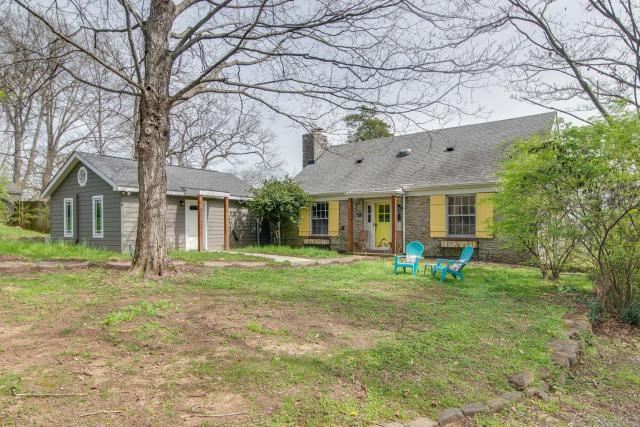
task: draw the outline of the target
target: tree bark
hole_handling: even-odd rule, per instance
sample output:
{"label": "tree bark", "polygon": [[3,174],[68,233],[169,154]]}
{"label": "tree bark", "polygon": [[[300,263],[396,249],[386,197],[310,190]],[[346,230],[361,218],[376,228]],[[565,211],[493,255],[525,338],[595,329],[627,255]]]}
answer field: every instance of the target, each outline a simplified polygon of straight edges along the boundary
{"label": "tree bark", "polygon": [[140,128],[135,148],[138,166],[139,207],[136,244],[132,267],[132,271],[141,271],[146,276],[161,276],[172,267],[167,255],[166,234],[167,206],[166,199],[167,188],[166,169],[166,158],[169,145],[170,125],[170,106],[169,85],[171,73],[171,66],[169,50],[169,39],[174,13],[174,6],[171,0],[153,0],[150,5],[150,18],[145,24],[144,36],[147,55],[144,79],[144,89],[138,109]]}

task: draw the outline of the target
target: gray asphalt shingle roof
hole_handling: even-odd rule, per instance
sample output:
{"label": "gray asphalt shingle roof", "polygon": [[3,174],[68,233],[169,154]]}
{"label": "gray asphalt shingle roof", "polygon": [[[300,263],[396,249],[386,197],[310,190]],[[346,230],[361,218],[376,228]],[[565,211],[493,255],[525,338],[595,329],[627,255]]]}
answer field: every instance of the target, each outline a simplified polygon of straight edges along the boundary
{"label": "gray asphalt shingle roof", "polygon": [[[189,189],[230,193],[231,196],[244,197],[249,197],[248,184],[235,176],[229,173],[174,166],[167,166],[167,190],[181,192]],[[75,151],[80,160],[92,166],[118,186],[134,188],[138,188],[137,169],[137,161],[129,159]]]}
{"label": "gray asphalt shingle roof", "polygon": [[[510,119],[391,137],[340,145],[331,146],[319,156],[315,163],[305,167],[295,178],[307,192],[313,195],[350,192],[355,193],[398,190],[402,185],[414,185],[418,187],[434,187],[469,184],[490,184],[496,181],[496,167],[507,143],[550,130],[556,114],[552,112]],[[397,157],[398,151],[410,147],[411,153],[404,157]],[[453,147],[453,151],[446,151],[447,147]],[[361,158],[362,163],[356,163]]]}

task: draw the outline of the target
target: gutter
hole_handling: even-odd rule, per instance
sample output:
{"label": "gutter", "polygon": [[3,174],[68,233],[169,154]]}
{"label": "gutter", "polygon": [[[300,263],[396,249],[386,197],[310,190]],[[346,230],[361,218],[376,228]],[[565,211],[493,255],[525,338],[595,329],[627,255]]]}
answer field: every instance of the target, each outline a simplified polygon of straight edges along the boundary
{"label": "gutter", "polygon": [[466,183],[453,185],[421,186],[414,184],[403,184],[399,189],[381,190],[377,191],[363,190],[355,190],[342,192],[328,193],[324,193],[310,194],[315,199],[324,199],[329,200],[332,198],[348,198],[353,197],[366,198],[368,197],[373,198],[385,196],[409,194],[413,192],[433,192],[436,194],[452,190],[461,190],[471,188],[495,187],[498,183],[497,181],[484,182]]}
{"label": "gutter", "polygon": [[[243,201],[247,201],[252,199],[251,197],[241,196],[234,196],[229,193],[225,192],[220,192],[204,190],[189,190],[177,191],[169,190],[167,192],[167,196],[191,197],[195,197],[202,196],[203,198],[216,199],[223,199],[227,198],[231,200]],[[140,188],[136,187],[130,187],[118,186],[115,190],[119,192],[134,193],[138,193]]]}

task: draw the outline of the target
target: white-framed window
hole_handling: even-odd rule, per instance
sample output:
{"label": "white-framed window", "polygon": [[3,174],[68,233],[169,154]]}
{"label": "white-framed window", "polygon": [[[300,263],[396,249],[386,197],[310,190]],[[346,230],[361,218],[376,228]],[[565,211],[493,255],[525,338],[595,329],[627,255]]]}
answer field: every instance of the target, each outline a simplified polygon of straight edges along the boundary
{"label": "white-framed window", "polygon": [[103,238],[104,234],[104,218],[103,199],[103,195],[92,196],[92,222],[93,238]]}
{"label": "white-framed window", "polygon": [[319,202],[312,205],[311,214],[311,227],[312,235],[328,235],[328,222],[329,202]]}
{"label": "white-framed window", "polygon": [[86,167],[82,166],[78,169],[77,178],[78,183],[82,188],[86,185],[88,177],[88,173]]}
{"label": "white-framed window", "polygon": [[449,236],[474,236],[476,232],[476,198],[474,194],[469,195],[457,195],[447,196],[447,228]]}
{"label": "white-framed window", "polygon": [[64,198],[63,203],[63,237],[73,237],[74,219],[74,213],[73,198]]}

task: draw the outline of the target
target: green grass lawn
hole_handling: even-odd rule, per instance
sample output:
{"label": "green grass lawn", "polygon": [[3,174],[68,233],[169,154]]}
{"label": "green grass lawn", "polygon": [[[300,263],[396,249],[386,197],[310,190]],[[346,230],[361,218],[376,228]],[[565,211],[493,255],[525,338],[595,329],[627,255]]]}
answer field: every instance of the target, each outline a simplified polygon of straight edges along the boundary
{"label": "green grass lawn", "polygon": [[[85,260],[98,263],[113,260],[131,260],[130,254],[92,248],[81,244],[77,245],[61,242],[45,242],[44,238],[48,235],[20,228],[0,224],[0,256],[15,257],[30,261],[57,260]],[[263,258],[254,257],[230,252],[204,252],[171,250],[169,256],[173,259],[183,260],[192,263],[198,263],[204,261],[270,261]]]}
{"label": "green grass lawn", "polygon": [[[445,407],[490,398],[507,388],[507,376],[522,369],[552,368],[547,342],[561,335],[563,315],[579,306],[590,291],[589,278],[580,274],[565,275],[558,285],[539,279],[535,269],[469,265],[464,283],[449,281],[444,285],[426,276],[393,275],[391,260],[379,259],[354,264],[304,268],[226,269],[201,269],[153,282],[133,277],[126,273],[93,268],[87,271],[50,273],[27,272],[5,275],[0,282],[0,323],[3,335],[0,351],[0,412],[8,424],[45,423],[69,424],[77,421],[78,414],[103,409],[123,410],[117,416],[97,415],[90,420],[97,424],[199,424],[212,420],[207,415],[242,413],[212,423],[251,425],[365,425],[424,415],[433,417]],[[544,407],[526,406],[517,412],[482,418],[483,423],[492,425],[519,424],[522,414],[539,410],[541,420],[563,405],[551,402]],[[622,401],[640,393],[637,374],[628,363],[609,376],[626,394],[618,396]],[[45,399],[21,399],[11,396],[11,390],[38,392],[77,392],[88,396],[59,399],[52,405]],[[583,411],[593,411],[606,419],[616,419],[616,411],[586,401]],[[564,401],[577,400],[582,388],[562,394]]]}
{"label": "green grass lawn", "polygon": [[280,246],[276,245],[253,245],[238,249],[240,251],[250,253],[260,253],[307,258],[331,258],[343,256],[343,255],[333,250],[309,246],[299,247],[293,247],[284,245]]}

